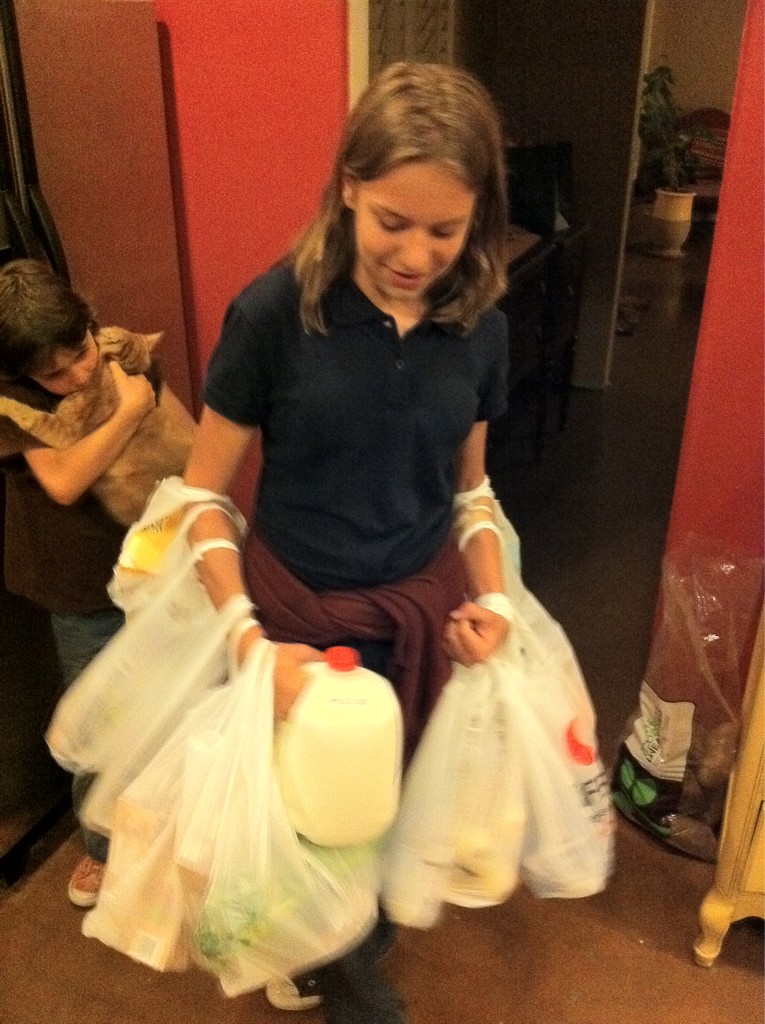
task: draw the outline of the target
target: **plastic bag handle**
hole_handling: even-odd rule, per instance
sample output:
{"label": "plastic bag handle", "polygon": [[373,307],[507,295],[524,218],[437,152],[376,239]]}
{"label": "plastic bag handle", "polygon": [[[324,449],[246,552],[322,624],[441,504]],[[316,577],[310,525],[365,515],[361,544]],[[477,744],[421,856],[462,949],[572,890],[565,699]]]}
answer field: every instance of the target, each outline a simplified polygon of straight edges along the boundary
{"label": "plastic bag handle", "polygon": [[241,548],[233,541],[223,538],[209,538],[193,544],[190,548],[195,563],[201,561],[205,554],[212,550],[223,549],[235,550],[238,554]]}
{"label": "plastic bag handle", "polygon": [[234,623],[229,636],[228,653],[228,675],[230,680],[239,674],[245,669],[255,671],[255,666],[252,661],[263,644],[273,648],[274,644],[264,636],[259,637],[261,642],[255,645],[255,650],[249,649],[243,662],[239,663],[236,656],[238,642],[247,630],[254,626],[260,627],[260,623],[256,621],[252,615],[253,605],[245,595],[236,595],[224,607],[233,602],[240,602],[240,609],[244,610],[246,605],[246,615]]}
{"label": "plastic bag handle", "polygon": [[246,530],[246,521],[229,497],[210,490],[189,486],[178,476],[171,476],[159,481],[150,495],[139,521],[145,527],[150,524],[149,513],[153,513],[157,520],[168,517],[186,506],[191,512],[196,508],[219,508],[230,517],[241,536]]}

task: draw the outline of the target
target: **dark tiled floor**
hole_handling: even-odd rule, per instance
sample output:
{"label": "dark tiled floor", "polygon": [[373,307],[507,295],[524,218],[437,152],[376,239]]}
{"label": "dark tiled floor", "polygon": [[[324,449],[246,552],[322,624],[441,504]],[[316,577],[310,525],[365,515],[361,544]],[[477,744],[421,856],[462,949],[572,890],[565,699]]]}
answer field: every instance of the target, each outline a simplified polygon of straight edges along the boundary
{"label": "dark tiled floor", "polygon": [[[599,714],[603,754],[610,759],[635,700],[645,665],[709,251],[708,238],[696,230],[686,260],[671,262],[630,255],[626,268],[625,293],[651,299],[632,335],[617,337],[612,386],[605,392],[574,391],[568,429],[561,435],[551,432],[542,463],[529,464],[526,420],[519,402],[510,441],[493,449],[492,472],[497,489],[523,540],[525,581],[568,631],[581,662]],[[763,932],[759,920],[734,924],[713,969],[698,968],[692,957],[699,904],[712,880],[713,866],[676,853],[622,820],[618,821],[616,871],[605,893],[580,901],[540,901],[520,889],[501,907],[478,911],[453,910],[430,932],[405,931],[385,967],[407,1000],[412,1024],[752,1024],[763,1019]],[[81,913],[67,903],[64,886],[80,851],[67,815],[34,848],[22,878],[0,894],[0,1024],[287,1024],[291,1019],[319,1024],[320,1010],[293,1017],[269,1008],[260,992],[226,1001],[211,978],[194,971],[180,975],[155,974],[80,934]]]}

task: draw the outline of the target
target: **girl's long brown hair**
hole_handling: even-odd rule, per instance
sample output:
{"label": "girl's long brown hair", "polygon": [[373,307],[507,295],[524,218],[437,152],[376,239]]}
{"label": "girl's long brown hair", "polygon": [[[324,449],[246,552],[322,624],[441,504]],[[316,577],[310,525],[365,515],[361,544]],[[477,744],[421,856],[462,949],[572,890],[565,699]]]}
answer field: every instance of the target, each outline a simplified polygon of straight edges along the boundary
{"label": "girl's long brown hair", "polygon": [[340,276],[351,272],[355,256],[353,214],[342,201],[343,180],[347,175],[366,182],[380,177],[406,162],[430,160],[439,162],[459,176],[476,195],[475,215],[463,251],[453,268],[433,286],[429,295],[429,318],[471,329],[482,311],[494,303],[506,290],[507,207],[503,136],[499,115],[487,91],[473,76],[452,65],[398,61],[388,66],[371,82],[348,117],[330,178],[317,214],[295,243],[290,256],[301,288],[301,318],[306,329],[326,333],[321,304],[329,286]]}

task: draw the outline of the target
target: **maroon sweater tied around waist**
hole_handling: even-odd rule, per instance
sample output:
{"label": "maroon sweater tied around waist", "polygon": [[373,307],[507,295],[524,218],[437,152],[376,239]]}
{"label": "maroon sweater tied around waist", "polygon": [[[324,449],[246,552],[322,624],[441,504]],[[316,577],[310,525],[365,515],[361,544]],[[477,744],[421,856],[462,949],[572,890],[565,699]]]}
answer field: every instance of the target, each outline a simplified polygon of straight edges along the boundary
{"label": "maroon sweater tied around waist", "polygon": [[451,673],[451,662],[442,649],[443,630],[448,614],[465,600],[467,580],[461,557],[451,535],[433,559],[416,574],[395,583],[355,590],[331,590],[314,592],[290,573],[254,528],[245,542],[243,556],[246,579],[259,619],[268,638],[278,642],[304,643],[323,649],[349,637],[365,640],[390,641],[394,647],[389,676],[400,700],[404,720],[406,753],[410,756],[440,693]]}

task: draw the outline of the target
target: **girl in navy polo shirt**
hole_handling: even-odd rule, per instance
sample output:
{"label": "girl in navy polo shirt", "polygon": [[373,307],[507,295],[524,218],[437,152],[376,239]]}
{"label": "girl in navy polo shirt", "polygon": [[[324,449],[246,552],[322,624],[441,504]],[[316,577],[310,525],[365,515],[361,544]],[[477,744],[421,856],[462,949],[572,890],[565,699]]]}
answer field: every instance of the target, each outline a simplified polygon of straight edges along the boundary
{"label": "girl in navy polo shirt", "polygon": [[[320,210],[284,260],[247,286],[230,304],[207,374],[203,415],[184,479],[187,485],[226,493],[255,437],[262,441],[262,470],[251,528],[240,555],[224,548],[208,552],[200,564],[200,576],[218,606],[236,593],[248,592],[260,614],[242,638],[241,654],[265,637],[276,643],[275,701],[277,715],[284,716],[306,679],[300,667],[329,645],[346,644],[358,648],[365,665],[390,677],[402,703],[409,755],[455,661],[468,665],[487,659],[507,637],[510,615],[502,584],[499,542],[491,518],[484,460],[487,422],[506,410],[507,323],[493,303],[505,292],[507,211],[501,125],[489,95],[473,77],[452,66],[403,62],[388,66],[368,87],[349,117]],[[307,977],[274,981],[265,991],[273,1005],[293,1009],[323,1004],[327,1024],[400,1024],[406,1020],[400,1000],[379,971],[375,960],[391,942],[391,927],[382,914],[377,928],[358,949]],[[212,511],[200,517],[196,538],[231,535],[227,517]],[[455,496],[473,492],[469,515],[454,522]]]}

